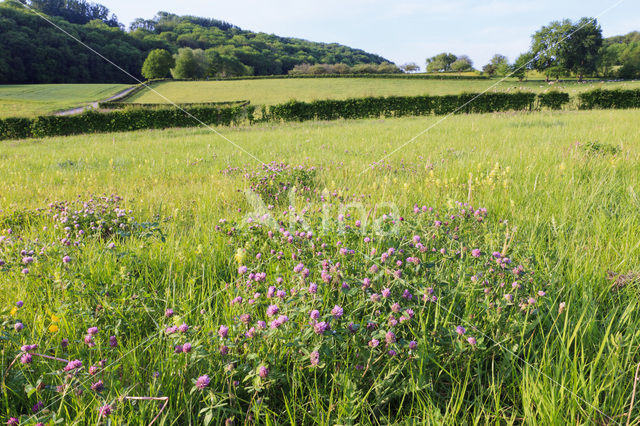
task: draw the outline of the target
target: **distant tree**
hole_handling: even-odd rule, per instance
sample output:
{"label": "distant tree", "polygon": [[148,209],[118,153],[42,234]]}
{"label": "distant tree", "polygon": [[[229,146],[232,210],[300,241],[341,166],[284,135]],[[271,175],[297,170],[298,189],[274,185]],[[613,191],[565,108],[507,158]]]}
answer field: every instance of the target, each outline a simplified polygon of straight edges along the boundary
{"label": "distant tree", "polygon": [[449,53],[441,53],[426,60],[427,68],[426,67],[427,72],[446,72],[451,71],[451,66],[457,59],[456,55]]}
{"label": "distant tree", "polygon": [[473,61],[466,55],[460,55],[451,65],[451,70],[455,72],[460,72],[469,71],[473,69]]}
{"label": "distant tree", "polygon": [[516,60],[512,66],[510,72],[512,76],[518,78],[521,82],[525,77],[527,71],[532,69],[532,63],[533,55],[529,52],[520,55]]}
{"label": "distant tree", "polygon": [[175,61],[172,55],[166,49],[155,49],[150,52],[145,61],[142,68],[142,75],[147,79],[165,78],[170,76],[170,71],[175,65]]}
{"label": "distant tree", "polygon": [[596,19],[590,18],[582,18],[581,20],[571,25],[568,36],[561,43],[561,48],[560,52],[564,67],[578,76],[578,80],[582,81],[584,74],[591,74],[596,72],[599,58],[598,54],[603,42],[602,30]]}
{"label": "distant tree", "polygon": [[553,21],[548,25],[543,27],[532,35],[532,41],[531,52],[533,56],[533,68],[545,74],[547,82],[551,76],[558,77],[566,73],[567,69],[564,61],[563,52],[563,43],[571,31],[572,26],[571,21],[566,19],[562,21]]}
{"label": "distant tree", "polygon": [[175,67],[170,70],[174,79],[195,79],[203,77],[207,74],[205,70],[203,73],[201,61],[196,56],[193,49],[187,48],[179,49],[178,54],[174,56],[175,60]]}
{"label": "distant tree", "polygon": [[384,62],[376,66],[377,70],[374,72],[382,74],[397,73],[402,71],[394,64],[389,62],[388,62]]}
{"label": "distant tree", "polygon": [[409,62],[411,63],[406,63],[400,66],[400,69],[404,71],[405,72],[411,73],[412,72],[416,72],[420,71],[420,66],[413,62]]}

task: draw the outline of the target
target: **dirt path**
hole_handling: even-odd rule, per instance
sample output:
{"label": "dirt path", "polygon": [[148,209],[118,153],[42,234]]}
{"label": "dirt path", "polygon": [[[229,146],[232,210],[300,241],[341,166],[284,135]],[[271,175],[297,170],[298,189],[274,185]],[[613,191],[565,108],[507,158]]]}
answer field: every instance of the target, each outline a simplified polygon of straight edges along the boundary
{"label": "dirt path", "polygon": [[90,109],[98,109],[99,102],[105,102],[112,101],[120,99],[124,97],[138,86],[134,86],[126,89],[104,100],[100,101],[93,102],[84,106],[74,108],[57,112],[53,115],[62,116],[75,115],[80,114]]}

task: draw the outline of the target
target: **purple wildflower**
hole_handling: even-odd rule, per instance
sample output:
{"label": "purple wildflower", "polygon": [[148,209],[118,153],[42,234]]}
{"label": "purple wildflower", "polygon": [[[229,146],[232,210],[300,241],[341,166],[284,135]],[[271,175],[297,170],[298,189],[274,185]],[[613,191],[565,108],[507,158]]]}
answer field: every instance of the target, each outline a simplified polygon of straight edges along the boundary
{"label": "purple wildflower", "polygon": [[14,324],[14,328],[16,332],[20,332],[24,327],[24,325],[20,322],[18,322]]}
{"label": "purple wildflower", "polygon": [[260,377],[262,378],[266,378],[267,377],[269,373],[269,369],[268,368],[264,366],[260,366],[259,368],[259,372],[258,372]]}
{"label": "purple wildflower", "polygon": [[102,392],[100,391],[104,390],[104,384],[102,380],[98,380],[98,381],[94,383],[90,386],[92,390],[96,392]]}
{"label": "purple wildflower", "polygon": [[343,314],[343,307],[342,309],[339,305],[335,305],[331,312],[334,317],[336,318],[340,318]]}
{"label": "purple wildflower", "polygon": [[32,355],[28,353],[26,353],[21,356],[20,360],[22,364],[28,364],[32,362]]}
{"label": "purple wildflower", "polygon": [[110,405],[106,404],[108,405],[101,406],[99,409],[99,412],[100,416],[104,417],[108,417],[112,413],[112,409]]}
{"label": "purple wildflower", "polygon": [[44,404],[42,401],[38,401],[37,403],[33,405],[32,410],[33,413],[37,413],[38,412],[44,408]]}
{"label": "purple wildflower", "polygon": [[325,322],[319,322],[314,325],[314,330],[316,334],[322,334],[329,329],[329,325]]}
{"label": "purple wildflower", "polygon": [[189,343],[185,343],[182,347],[182,352],[185,353],[189,353],[191,351],[192,347],[193,346]]}
{"label": "purple wildflower", "polygon": [[109,341],[110,347],[114,348],[118,346],[118,343],[117,338],[114,334],[113,336],[110,336]]}
{"label": "purple wildflower", "polygon": [[312,351],[310,355],[310,361],[312,366],[317,366],[319,363],[319,356],[320,356],[318,351]]}
{"label": "purple wildflower", "polygon": [[87,333],[90,335],[94,335],[98,333],[98,328],[96,327],[89,327],[91,328],[87,329]]}
{"label": "purple wildflower", "polygon": [[389,344],[396,342],[396,335],[391,331],[390,331],[386,333],[385,337],[385,341]]}
{"label": "purple wildflower", "polygon": [[460,335],[461,336],[465,334],[466,333],[466,329],[462,326],[461,327],[460,325],[456,327],[456,333]]}
{"label": "purple wildflower", "polygon": [[64,367],[64,371],[66,372],[71,371],[78,368],[82,367],[82,363],[81,361],[76,359],[71,361]]}
{"label": "purple wildflower", "polygon": [[471,337],[467,338],[468,343],[472,346],[475,346],[477,343],[476,339],[474,337]]}
{"label": "purple wildflower", "polygon": [[170,317],[174,315],[174,310],[171,308],[167,308],[165,312],[165,316],[168,317]]}
{"label": "purple wildflower", "polygon": [[279,309],[277,305],[270,305],[267,309],[266,311],[267,315],[271,317],[276,315],[279,311]]}
{"label": "purple wildflower", "polygon": [[197,378],[195,386],[200,390],[202,390],[208,386],[210,382],[210,379],[208,375],[203,375]]}
{"label": "purple wildflower", "polygon": [[219,329],[218,334],[221,338],[226,338],[228,335],[229,328],[227,326],[223,325],[221,325]]}

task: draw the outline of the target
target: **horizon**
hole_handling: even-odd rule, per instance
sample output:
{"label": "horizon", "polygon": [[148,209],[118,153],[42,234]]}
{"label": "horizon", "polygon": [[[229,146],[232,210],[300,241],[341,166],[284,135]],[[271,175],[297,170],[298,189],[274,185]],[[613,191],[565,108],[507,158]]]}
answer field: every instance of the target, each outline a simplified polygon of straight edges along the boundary
{"label": "horizon", "polygon": [[[379,0],[357,0],[347,3],[329,0],[321,5],[295,3],[290,0],[277,0],[267,3],[242,0],[229,4],[214,5],[200,0],[183,2],[179,4],[165,0],[154,2],[154,12],[150,13],[144,2],[133,3],[122,0],[108,0],[100,2],[110,9],[127,28],[135,18],[151,19],[158,11],[216,19],[228,22],[245,30],[324,43],[336,43],[379,55],[398,65],[413,61],[424,70],[426,58],[445,51],[460,55],[467,55],[473,60],[474,68],[479,69],[496,53],[504,54],[512,62],[530,47],[531,36],[536,30],[552,21],[568,18],[575,21],[583,17],[596,17],[605,37],[625,34],[640,29],[633,17],[640,13],[640,5],[625,0],[611,1],[604,5],[597,0],[555,2],[542,0],[534,4],[522,1],[491,0],[480,5],[470,0],[453,0],[445,5],[431,1],[423,2],[408,0],[387,4]],[[461,34],[459,28],[468,28]]]}

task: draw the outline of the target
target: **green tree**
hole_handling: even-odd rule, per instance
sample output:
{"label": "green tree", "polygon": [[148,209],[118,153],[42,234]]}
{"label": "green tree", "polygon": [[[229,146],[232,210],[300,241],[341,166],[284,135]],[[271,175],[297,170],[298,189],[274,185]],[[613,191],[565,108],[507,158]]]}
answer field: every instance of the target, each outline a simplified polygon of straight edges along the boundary
{"label": "green tree", "polygon": [[473,61],[466,55],[460,55],[451,65],[451,71],[457,72],[461,72],[473,70]]}
{"label": "green tree", "polygon": [[567,69],[577,75],[580,82],[585,74],[591,74],[596,72],[599,58],[599,51],[603,43],[602,30],[596,19],[590,18],[583,18],[571,26],[568,35],[561,43],[560,54],[562,58],[563,64]]}
{"label": "green tree", "polygon": [[198,76],[198,62],[195,57],[193,49],[187,48],[181,48],[175,58],[175,67],[171,69],[171,73],[174,79],[196,79]]}
{"label": "green tree", "polygon": [[518,78],[521,82],[525,77],[527,71],[532,69],[532,63],[533,55],[529,52],[520,55],[516,60],[512,66],[510,71],[512,76]]}
{"label": "green tree", "polygon": [[451,66],[457,59],[456,55],[449,53],[441,53],[426,60],[427,68],[426,67],[427,72],[446,72],[451,71]]}
{"label": "green tree", "polygon": [[142,75],[147,79],[165,78],[170,76],[170,71],[175,65],[175,61],[171,54],[166,49],[155,49],[150,52],[145,61],[142,68]]}
{"label": "green tree", "polygon": [[406,63],[400,66],[400,69],[404,71],[405,72],[411,73],[412,72],[416,72],[420,71],[420,66],[413,62],[409,62],[411,63]]}
{"label": "green tree", "polygon": [[551,76],[558,77],[567,72],[562,53],[563,43],[571,32],[572,25],[570,20],[566,19],[562,21],[553,21],[549,25],[545,26],[532,35],[532,43],[531,52],[533,56],[533,68],[545,74],[547,82]]}

